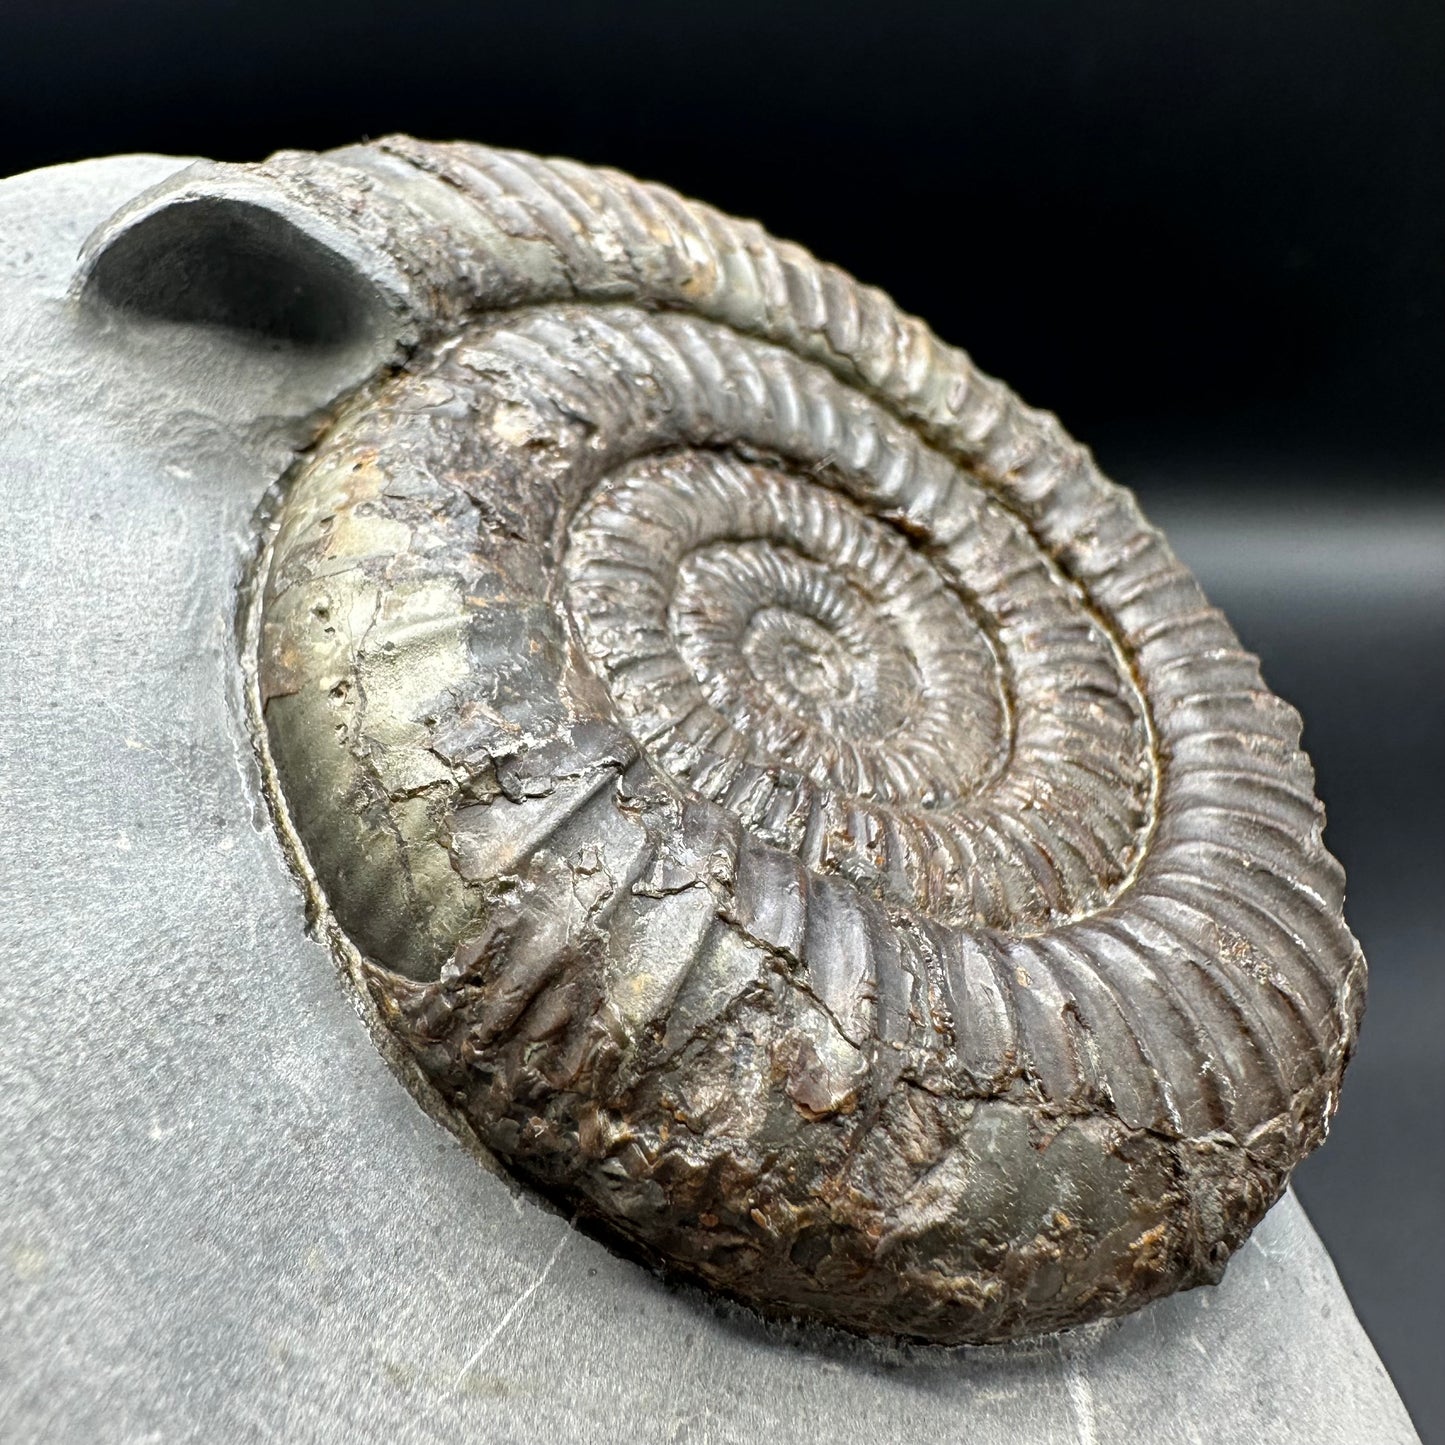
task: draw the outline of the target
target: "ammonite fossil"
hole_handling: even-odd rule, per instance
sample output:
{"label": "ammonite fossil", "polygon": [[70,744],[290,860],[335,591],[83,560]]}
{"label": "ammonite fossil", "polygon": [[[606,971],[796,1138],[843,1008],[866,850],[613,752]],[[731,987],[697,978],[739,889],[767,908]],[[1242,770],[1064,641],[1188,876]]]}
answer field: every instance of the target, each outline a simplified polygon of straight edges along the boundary
{"label": "ammonite fossil", "polygon": [[994,1341],[1126,1311],[1170,1291],[1214,1279],[1326,1128],[1363,1006],[1364,963],[1342,920],[1342,873],[1328,854],[1298,722],[1126,492],[1101,477],[1087,451],[875,291],[759,229],[621,174],[506,152],[396,138],[320,157],[290,153],[228,175],[325,221],[389,275],[385,301],[407,320],[406,354],[341,403],[286,485],[260,591],[259,703],[281,811],[356,957],[356,974],[438,1113],[467,1128],[514,1173],[642,1256],[769,1311],[926,1341]]}

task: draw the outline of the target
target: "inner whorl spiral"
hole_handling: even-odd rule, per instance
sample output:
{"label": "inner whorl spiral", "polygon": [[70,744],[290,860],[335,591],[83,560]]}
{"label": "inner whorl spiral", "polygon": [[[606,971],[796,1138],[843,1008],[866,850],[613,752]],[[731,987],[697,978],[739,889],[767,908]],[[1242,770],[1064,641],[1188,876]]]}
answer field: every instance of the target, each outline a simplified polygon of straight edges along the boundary
{"label": "inner whorl spiral", "polygon": [[416,344],[405,365],[352,396],[289,481],[260,596],[259,699],[279,808],[355,955],[355,975],[426,1082],[423,1101],[629,1248],[767,1309],[942,1342],[1001,1339],[1122,1311],[1217,1274],[1325,1129],[1357,1027],[1364,978],[1293,712],[1266,691],[1252,660],[1127,495],[1100,477],[1087,454],[880,296],[760,231],[616,174],[487,150],[394,140],[325,157],[284,156],[251,172],[386,253],[409,288]]}
{"label": "inner whorl spiral", "polygon": [[[1153,765],[1141,701],[1106,632],[1015,520],[978,493],[970,521],[935,558],[922,546],[935,520],[919,507],[912,516],[913,536],[863,510],[878,487],[879,462],[907,492],[941,464],[882,416],[857,416],[878,441],[878,461],[828,478],[788,471],[712,451],[650,456],[615,473],[585,501],[569,535],[564,596],[584,647],[634,736],[668,772],[737,816],[751,834],[820,872],[841,874],[940,918],[1025,932],[1100,907],[1125,877],[1149,821]],[[823,438],[806,421],[786,440],[793,455],[812,463],[824,456]],[[940,483],[949,507],[972,485],[956,473]],[[830,433],[841,408],[828,407],[822,430]]]}

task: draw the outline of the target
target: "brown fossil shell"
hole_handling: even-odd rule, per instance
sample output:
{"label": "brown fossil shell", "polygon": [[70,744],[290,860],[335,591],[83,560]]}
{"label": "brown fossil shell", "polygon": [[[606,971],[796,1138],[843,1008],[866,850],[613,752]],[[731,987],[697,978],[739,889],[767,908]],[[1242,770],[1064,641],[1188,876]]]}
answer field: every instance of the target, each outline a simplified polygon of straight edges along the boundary
{"label": "brown fossil shell", "polygon": [[323,157],[283,155],[249,173],[387,259],[414,331],[409,358],[346,401],[287,487],[260,597],[259,698],[282,805],[388,1028],[437,1092],[512,1171],[650,1258],[768,1310],[935,1342],[993,1341],[1123,1312],[1175,1289],[1213,1280],[1326,1129],[1363,1004],[1364,962],[1342,919],[1342,873],[1326,851],[1298,721],[1134,504],[1048,416],[1029,409],[880,294],[758,228],[615,173],[466,145],[431,146],[400,138]]}

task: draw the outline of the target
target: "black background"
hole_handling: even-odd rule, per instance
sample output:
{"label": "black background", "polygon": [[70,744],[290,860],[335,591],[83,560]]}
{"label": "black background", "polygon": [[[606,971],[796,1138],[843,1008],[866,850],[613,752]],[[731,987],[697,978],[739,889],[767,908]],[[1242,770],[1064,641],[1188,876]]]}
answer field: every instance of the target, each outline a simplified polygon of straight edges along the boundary
{"label": "black background", "polygon": [[1331,821],[1329,840],[1351,874],[1351,918],[1373,964],[1371,1013],[1330,1145],[1300,1170],[1298,1188],[1427,1441],[1445,1441],[1445,1172],[1442,1167],[1445,886],[1445,341],[1445,7],[1437,0],[1207,0],[947,0],[876,3],[404,3],[0,0],[0,175],[102,153],[148,150],[249,161],[279,147],[321,148],[398,129],[434,139],[464,137],[618,166],[760,220],[882,287],[1094,447],[1107,471],[1139,492],[1263,660],[1270,683],[1301,707]]}

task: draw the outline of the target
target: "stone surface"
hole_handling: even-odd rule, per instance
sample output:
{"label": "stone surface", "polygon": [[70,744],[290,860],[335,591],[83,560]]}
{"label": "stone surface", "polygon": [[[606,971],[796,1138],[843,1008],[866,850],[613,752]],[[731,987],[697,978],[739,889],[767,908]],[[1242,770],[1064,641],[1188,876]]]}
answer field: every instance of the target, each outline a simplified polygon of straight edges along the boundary
{"label": "stone surface", "polygon": [[181,163],[133,156],[33,174],[0,185],[0,548],[6,560],[0,612],[0,795],[7,803],[0,867],[0,1435],[18,1440],[163,1439],[828,1440],[1392,1442],[1416,1438],[1305,1219],[1287,1197],[1239,1254],[1221,1286],[1168,1299],[1129,1319],[1029,1344],[963,1351],[887,1349],[830,1334],[765,1325],[747,1312],[664,1286],[491,1175],[421,1112],[372,1046],[325,948],[307,935],[302,902],[261,803],[243,719],[233,621],[259,502],[310,429],[304,419],[366,363],[353,346],[311,329],[283,342],[180,321],[118,324],[81,313],[66,297],[80,241],[103,216]]}

